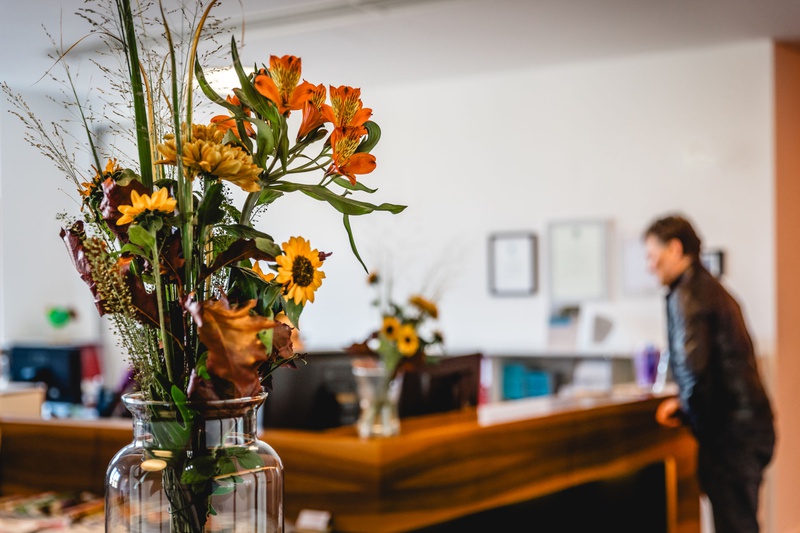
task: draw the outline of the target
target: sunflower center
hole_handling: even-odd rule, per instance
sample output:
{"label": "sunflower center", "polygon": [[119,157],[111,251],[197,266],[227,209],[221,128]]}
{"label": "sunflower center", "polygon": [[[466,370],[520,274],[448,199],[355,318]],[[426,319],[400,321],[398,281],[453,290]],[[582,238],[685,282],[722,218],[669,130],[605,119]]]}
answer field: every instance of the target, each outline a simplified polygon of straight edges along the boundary
{"label": "sunflower center", "polygon": [[309,286],[313,281],[314,277],[314,267],[308,258],[301,256],[295,259],[292,266],[292,276],[295,283],[300,286],[303,287]]}

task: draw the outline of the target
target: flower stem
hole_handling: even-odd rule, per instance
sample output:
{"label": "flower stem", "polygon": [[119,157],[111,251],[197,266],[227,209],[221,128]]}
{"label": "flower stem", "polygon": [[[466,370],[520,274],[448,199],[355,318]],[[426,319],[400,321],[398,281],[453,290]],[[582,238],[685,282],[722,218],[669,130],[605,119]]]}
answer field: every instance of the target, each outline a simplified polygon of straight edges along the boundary
{"label": "flower stem", "polygon": [[239,223],[243,225],[250,225],[250,219],[253,209],[254,209],[260,195],[260,192],[252,192],[248,194],[248,195],[243,206]]}
{"label": "flower stem", "polygon": [[151,230],[151,234],[153,238],[152,255],[151,263],[152,265],[155,284],[157,301],[159,312],[159,324],[161,332],[162,345],[165,359],[165,363],[168,379],[171,383],[175,384],[173,373],[172,342],[167,333],[165,318],[168,310],[163,299],[158,246],[156,238],[156,232]]}

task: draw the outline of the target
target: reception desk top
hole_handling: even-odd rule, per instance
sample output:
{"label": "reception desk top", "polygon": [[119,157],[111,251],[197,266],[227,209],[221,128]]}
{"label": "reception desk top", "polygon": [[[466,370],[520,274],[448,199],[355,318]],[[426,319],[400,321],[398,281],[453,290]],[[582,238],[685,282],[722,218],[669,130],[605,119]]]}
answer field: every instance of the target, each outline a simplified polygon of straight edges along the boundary
{"label": "reception desk top", "polygon": [[[653,419],[660,398],[640,393],[589,398],[519,400],[455,412],[402,419],[400,436],[385,439],[361,440],[352,426],[323,431],[265,430],[262,437],[282,458],[285,471],[285,516],[292,521],[302,509],[320,509],[332,512],[336,532],[392,533],[424,528],[475,513],[533,499],[588,482],[632,472],[655,463],[665,464],[667,523],[669,533],[699,532],[699,494],[695,481],[695,443],[687,431],[662,428]],[[87,490],[102,494],[106,466],[114,453],[131,440],[131,420],[64,421],[1,417],[0,424],[0,494],[31,494],[49,490]]]}

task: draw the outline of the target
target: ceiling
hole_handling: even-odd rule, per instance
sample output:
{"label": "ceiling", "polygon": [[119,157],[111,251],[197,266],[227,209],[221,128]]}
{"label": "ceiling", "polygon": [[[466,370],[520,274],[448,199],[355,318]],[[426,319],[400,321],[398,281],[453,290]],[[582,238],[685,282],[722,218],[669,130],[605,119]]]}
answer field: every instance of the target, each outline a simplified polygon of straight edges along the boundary
{"label": "ceiling", "polygon": [[[246,32],[241,50],[244,63],[266,62],[269,55],[293,54],[304,58],[304,73],[310,81],[325,80],[331,84],[370,84],[395,83],[480,72],[583,61],[648,52],[717,45],[748,40],[770,38],[785,40],[800,40],[800,2],[794,0],[288,0],[222,0],[215,12],[219,17],[230,17],[230,24],[239,27],[244,19]],[[53,62],[47,58],[49,42],[41,25],[66,43],[73,43],[88,32],[86,22],[73,14],[86,3],[82,0],[49,0],[45,12],[40,1],[10,0],[15,5],[0,18],[0,78],[14,85],[31,86]],[[75,49],[83,55],[92,50],[93,42],[89,38]],[[180,0],[164,0],[165,7],[175,6]],[[234,33],[238,41],[242,35],[238,29]]]}

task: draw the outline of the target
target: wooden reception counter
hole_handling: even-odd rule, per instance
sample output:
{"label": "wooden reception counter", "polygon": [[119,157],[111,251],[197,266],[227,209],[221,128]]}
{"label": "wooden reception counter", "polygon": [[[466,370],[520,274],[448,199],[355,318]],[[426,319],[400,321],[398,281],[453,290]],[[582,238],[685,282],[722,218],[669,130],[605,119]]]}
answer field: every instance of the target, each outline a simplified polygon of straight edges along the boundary
{"label": "wooden reception counter", "polygon": [[[384,533],[421,530],[499,508],[541,499],[568,489],[633,474],[652,465],[664,468],[655,503],[663,508],[663,531],[670,533],[695,533],[699,531],[699,495],[695,480],[695,446],[686,430],[666,430],[653,421],[658,397],[557,400],[524,400],[453,413],[403,419],[401,435],[387,439],[361,441],[352,426],[319,432],[268,429],[262,436],[281,456],[285,469],[285,517],[293,521],[301,509],[318,509],[331,511],[336,532]],[[131,420],[67,421],[50,420],[36,421],[5,417],[0,420],[0,494],[28,494],[50,490],[89,490],[101,494],[106,464],[118,449],[131,441]]]}
{"label": "wooden reception counter", "polygon": [[461,412],[404,419],[398,437],[363,441],[350,426],[320,433],[293,431],[266,431],[265,438],[281,456],[286,472],[285,509],[287,518],[293,519],[302,508],[323,509],[332,512],[335,531],[371,533],[412,531],[486,511],[524,502],[597,481],[631,475],[651,465],[663,465],[663,485],[655,494],[661,494],[664,510],[663,527],[646,530],[673,533],[699,533],[699,492],[695,479],[696,447],[688,431],[662,429],[654,420],[655,409],[662,398],[625,396],[590,399],[536,399],[497,404]]}

